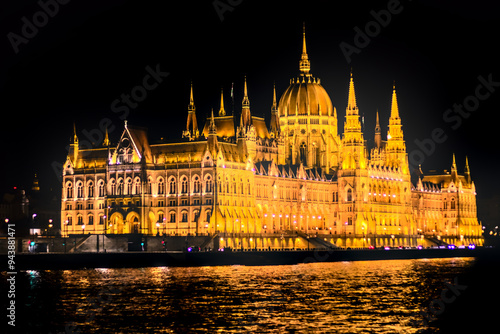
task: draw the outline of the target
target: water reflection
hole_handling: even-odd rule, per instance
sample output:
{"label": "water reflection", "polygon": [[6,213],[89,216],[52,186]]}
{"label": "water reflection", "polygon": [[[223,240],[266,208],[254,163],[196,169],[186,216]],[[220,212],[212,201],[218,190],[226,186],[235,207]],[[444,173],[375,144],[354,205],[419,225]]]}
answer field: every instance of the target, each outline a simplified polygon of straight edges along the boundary
{"label": "water reflection", "polygon": [[66,324],[87,333],[153,332],[164,333],[242,333],[325,332],[348,333],[415,333],[426,327],[418,312],[440,294],[445,280],[451,281],[471,267],[474,260],[470,258],[453,259],[409,260],[321,263],[315,263],[286,266],[273,266],[251,267],[242,266],[179,268],[100,269],[24,272],[19,274],[18,289],[24,289],[21,299],[29,306],[20,307],[19,314],[31,314],[24,322],[33,332],[64,331]]}

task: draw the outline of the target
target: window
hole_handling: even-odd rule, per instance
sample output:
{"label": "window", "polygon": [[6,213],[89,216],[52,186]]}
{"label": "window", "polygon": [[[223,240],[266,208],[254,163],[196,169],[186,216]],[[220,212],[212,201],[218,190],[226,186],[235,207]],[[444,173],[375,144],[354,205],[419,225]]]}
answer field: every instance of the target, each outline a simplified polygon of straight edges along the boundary
{"label": "window", "polygon": [[194,199],[193,201],[193,205],[200,205],[200,199]]}
{"label": "window", "polygon": [[93,215],[89,215],[88,218],[88,225],[94,225],[94,217]]}
{"label": "window", "polygon": [[72,205],[70,204],[66,204],[66,210],[72,210]]}
{"label": "window", "polygon": [[83,225],[83,217],[82,215],[78,215],[77,218],[77,224],[79,225]]}
{"label": "window", "polygon": [[159,194],[163,195],[165,191],[165,187],[164,182],[162,178],[161,177],[158,181],[158,194]]}
{"label": "window", "polygon": [[456,205],[455,200],[453,197],[451,200],[451,210],[455,210],[456,209]]}
{"label": "window", "polygon": [[195,193],[199,193],[200,191],[200,181],[197,175],[194,179],[193,188],[193,192]]}
{"label": "window", "polygon": [[72,198],[73,196],[73,189],[72,184],[70,181],[67,185],[67,192],[66,197],[68,198]]}
{"label": "window", "polygon": [[124,186],[123,181],[123,179],[120,179],[118,182],[117,195],[123,195]]}
{"label": "window", "polygon": [[164,201],[163,200],[159,200],[158,203],[158,207],[163,207],[164,205]]}
{"label": "window", "polygon": [[188,206],[188,199],[182,199],[181,201],[181,205],[184,206]]}
{"label": "window", "polygon": [[183,211],[182,214],[182,222],[188,222],[188,215],[187,211]]}
{"label": "window", "polygon": [[175,212],[171,212],[170,215],[170,221],[171,223],[175,223],[176,221],[176,216]]}
{"label": "window", "polygon": [[101,215],[99,217],[99,225],[103,225],[104,223],[104,217],[105,216]]}
{"label": "window", "polygon": [[94,197],[94,185],[92,181],[91,180],[88,184],[88,197]]}
{"label": "window", "polygon": [[150,177],[148,180],[147,188],[148,186],[147,190],[148,188],[148,194],[152,194],[152,182]]}
{"label": "window", "polygon": [[99,197],[104,197],[104,183],[101,179],[101,181],[99,181],[98,186]]}
{"label": "window", "polygon": [[77,197],[79,198],[83,198],[83,185],[80,181],[78,184],[77,182]]}
{"label": "window", "polygon": [[130,195],[132,194],[132,179],[128,178],[130,179],[127,179],[127,194]]}
{"label": "window", "polygon": [[176,201],[174,200],[170,200],[169,202],[169,206],[176,206]]}
{"label": "window", "polygon": [[211,213],[212,212],[208,211],[206,213],[206,221],[209,222],[211,217]]}
{"label": "window", "polygon": [[141,187],[140,180],[137,178],[135,181],[135,194],[138,195],[141,193]]}
{"label": "window", "polygon": [[72,225],[72,216],[67,216],[67,225]]}
{"label": "window", "polygon": [[350,202],[352,201],[352,189],[348,189],[347,192],[347,201]]}
{"label": "window", "polygon": [[111,195],[114,195],[112,196],[116,195],[116,183],[114,179],[113,178],[110,182],[111,185],[110,190]]}
{"label": "window", "polygon": [[171,178],[169,182],[169,194],[175,194],[176,190],[175,191],[176,187],[176,183],[174,178]]}
{"label": "window", "polygon": [[211,205],[212,204],[212,200],[213,199],[209,198],[205,200],[207,201],[205,202],[207,205]]}
{"label": "window", "polygon": [[88,203],[87,206],[87,210],[93,210],[94,208],[93,203]]}
{"label": "window", "polygon": [[163,212],[159,212],[161,213],[158,213],[158,218],[159,222],[163,222],[164,220],[164,216]]}
{"label": "window", "polygon": [[307,164],[307,145],[304,143],[306,142],[302,142],[300,146],[299,154],[300,154],[299,158],[302,163],[306,166]]}
{"label": "window", "polygon": [[183,177],[181,180],[181,193],[187,193],[188,191],[188,182],[186,177]]}
{"label": "window", "polygon": [[212,188],[213,186],[212,181],[210,177],[207,177],[206,182],[206,187],[205,192],[210,193],[208,192],[212,192]]}

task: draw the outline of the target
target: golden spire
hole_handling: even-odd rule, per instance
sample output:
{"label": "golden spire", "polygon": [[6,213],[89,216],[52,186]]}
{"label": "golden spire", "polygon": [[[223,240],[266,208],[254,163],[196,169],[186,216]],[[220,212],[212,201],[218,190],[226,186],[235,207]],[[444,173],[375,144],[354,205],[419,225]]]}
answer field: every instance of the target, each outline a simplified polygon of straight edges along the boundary
{"label": "golden spire", "polygon": [[278,109],[277,106],[276,96],[275,81],[273,84],[273,98],[272,111],[276,111]]}
{"label": "golden spire", "polygon": [[199,135],[197,122],[196,117],[196,108],[194,103],[193,90],[193,85],[191,81],[190,92],[190,101],[188,107],[188,113],[187,118],[186,129],[183,133],[183,138],[185,137],[189,139],[189,140],[193,140],[197,138]]}
{"label": "golden spire", "polygon": [[243,107],[245,107],[249,108],[250,103],[249,102],[247,87],[246,75],[244,78],[244,95],[242,105],[243,103]]}
{"label": "golden spire", "polygon": [[301,59],[299,63],[299,68],[302,73],[301,75],[309,75],[310,67],[310,62],[308,58],[307,50],[306,45],[305,26],[305,22],[303,25],[303,43]]}
{"label": "golden spire", "polygon": [[195,107],[193,95],[193,85],[191,81],[190,94],[190,101],[188,107],[188,112],[190,113],[194,113],[196,109]]}
{"label": "golden spire", "polygon": [[226,116],[226,113],[224,108],[223,93],[223,88],[221,88],[221,96],[220,105],[219,116]]}
{"label": "golden spire", "polygon": [[451,175],[453,179],[457,179],[456,178],[458,174],[456,162],[455,158],[455,154],[453,152],[453,159],[451,169]]}
{"label": "golden spire", "polygon": [[466,179],[469,184],[471,183],[470,169],[469,167],[468,158],[466,155],[466,163],[464,173]]}
{"label": "golden spire", "polygon": [[213,111],[213,107],[211,110],[211,116],[209,126],[209,134],[215,134],[217,133],[217,129],[215,123],[215,121]]}
{"label": "golden spire", "polygon": [[74,121],[73,125],[74,131],[74,137],[73,141],[76,145],[78,142],[78,138],[76,132],[76,125]]}
{"label": "golden spire", "polygon": [[352,69],[351,68],[350,79],[349,92],[348,101],[347,114],[352,114],[357,115],[358,113],[358,109],[356,104],[356,100],[354,86],[352,71]]}
{"label": "golden spire", "polygon": [[242,108],[241,117],[243,124],[244,127],[250,126],[252,121],[251,122],[250,104],[248,96],[247,85],[246,77],[245,75],[244,88],[244,96],[242,104]]}
{"label": "golden spire", "polygon": [[394,81],[393,86],[392,102],[391,109],[391,118],[399,118],[399,113],[397,101],[396,91],[395,87],[395,83]]}
{"label": "golden spire", "polygon": [[270,125],[271,129],[271,133],[276,137],[279,135],[280,131],[279,120],[277,104],[276,99],[276,95],[275,82],[273,85],[273,102],[271,110],[271,120]]}
{"label": "golden spire", "polygon": [[379,119],[379,115],[378,110],[377,108],[376,115],[376,123],[375,132],[375,136],[374,140],[377,148],[380,148],[381,146],[381,129]]}
{"label": "golden spire", "polygon": [[108,130],[106,126],[105,133],[105,137],[103,141],[103,146],[110,146],[110,142],[108,134]]}

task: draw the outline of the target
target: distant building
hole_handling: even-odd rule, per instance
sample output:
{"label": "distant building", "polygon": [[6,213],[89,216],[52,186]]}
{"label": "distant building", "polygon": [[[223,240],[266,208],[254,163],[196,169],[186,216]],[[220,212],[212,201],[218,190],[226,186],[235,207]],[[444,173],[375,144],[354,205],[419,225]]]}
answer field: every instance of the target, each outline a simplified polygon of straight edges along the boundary
{"label": "distant building", "polygon": [[[146,129],[125,123],[119,142],[112,146],[107,134],[102,147],[80,149],[76,129],[63,170],[61,213],[63,235],[78,233],[141,233],[151,235],[218,235],[223,245],[248,248],[286,247],[303,248],[305,238],[315,235],[334,245],[351,247],[417,245],[428,241],[458,244],[483,243],[481,224],[477,220],[475,188],[467,161],[463,175],[459,175],[454,156],[450,173],[439,175],[418,175],[416,185],[412,185],[395,86],[392,93],[392,103],[387,136],[383,140],[378,114],[376,118],[374,147],[368,148],[362,129],[356,99],[352,72],[350,78],[348,99],[343,135],[338,135],[337,112],[320,80],[311,75],[304,32],[299,76],[290,80],[289,86],[277,102],[274,88],[269,129],[262,118],[252,115],[246,77],[240,119],[226,113],[222,91],[219,111],[207,119],[201,131],[198,126],[192,84],[183,140],[175,143],[149,143]],[[276,236],[297,235],[297,238],[286,238],[286,245],[277,245]]]}

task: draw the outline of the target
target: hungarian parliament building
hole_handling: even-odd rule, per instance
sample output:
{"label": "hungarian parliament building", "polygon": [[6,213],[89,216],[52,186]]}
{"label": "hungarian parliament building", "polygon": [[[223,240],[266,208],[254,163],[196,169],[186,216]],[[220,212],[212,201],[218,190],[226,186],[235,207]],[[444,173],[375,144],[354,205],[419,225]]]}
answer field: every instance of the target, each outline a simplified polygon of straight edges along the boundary
{"label": "hungarian parliament building", "polygon": [[319,79],[311,74],[304,32],[298,76],[291,79],[288,87],[278,100],[274,88],[269,127],[264,118],[252,115],[246,77],[240,118],[226,114],[222,92],[218,113],[213,111],[201,127],[198,123],[192,84],[186,114],[186,126],[175,143],[149,143],[146,129],[125,122],[119,141],[112,144],[107,133],[101,146],[89,149],[80,147],[76,130],[63,169],[61,216],[63,236],[78,234],[141,234],[151,236],[208,236],[219,239],[221,247],[261,249],[270,247],[305,248],[311,238],[321,241],[326,247],[362,247],[483,244],[482,227],[477,218],[476,193],[467,160],[460,174],[454,156],[450,155],[451,169],[440,174],[424,175],[420,169],[410,170],[402,126],[395,86],[392,91],[392,100],[387,135],[383,137],[377,112],[373,147],[367,146],[356,101],[354,80],[351,72],[343,132],[339,135],[337,111]]}

